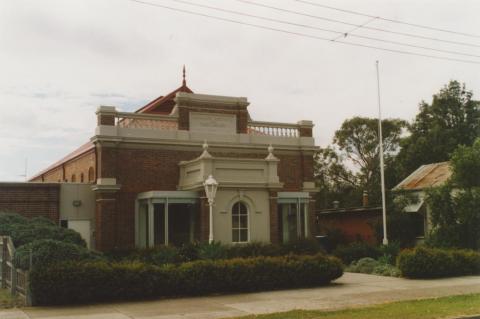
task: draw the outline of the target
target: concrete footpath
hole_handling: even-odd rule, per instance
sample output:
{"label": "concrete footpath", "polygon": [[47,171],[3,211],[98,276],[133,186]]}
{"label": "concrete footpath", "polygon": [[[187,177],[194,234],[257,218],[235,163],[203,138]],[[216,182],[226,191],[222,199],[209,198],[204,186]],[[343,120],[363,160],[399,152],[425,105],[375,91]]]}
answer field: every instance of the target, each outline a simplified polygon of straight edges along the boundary
{"label": "concrete footpath", "polygon": [[429,298],[452,295],[475,293],[480,293],[480,276],[475,276],[430,280],[410,280],[361,274],[345,273],[342,277],[329,286],[317,288],[241,294],[190,298],[168,299],[139,302],[129,302],[82,306],[58,307],[39,307],[5,310],[0,310],[0,319],[75,319],[130,319],[135,318],[162,319],[193,318],[197,319],[208,318],[223,318],[254,314],[279,312],[297,309],[312,309],[327,310],[370,305],[393,301]]}

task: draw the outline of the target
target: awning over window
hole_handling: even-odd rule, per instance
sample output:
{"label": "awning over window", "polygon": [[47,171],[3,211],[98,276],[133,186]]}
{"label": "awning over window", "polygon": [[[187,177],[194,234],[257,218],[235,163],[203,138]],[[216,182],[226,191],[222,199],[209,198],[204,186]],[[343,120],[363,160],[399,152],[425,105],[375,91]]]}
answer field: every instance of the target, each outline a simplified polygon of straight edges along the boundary
{"label": "awning over window", "polygon": [[422,199],[415,203],[408,205],[404,208],[404,212],[412,213],[416,212],[420,212],[419,211],[423,205],[424,204],[424,200]]}
{"label": "awning over window", "polygon": [[308,203],[310,199],[310,196],[308,192],[278,192],[277,194],[278,198],[277,202],[280,203],[298,203],[296,202]]}
{"label": "awning over window", "polygon": [[195,203],[199,197],[197,192],[185,191],[151,191],[138,194],[137,199],[142,200],[150,200],[154,203],[164,203],[168,202],[169,203]]}

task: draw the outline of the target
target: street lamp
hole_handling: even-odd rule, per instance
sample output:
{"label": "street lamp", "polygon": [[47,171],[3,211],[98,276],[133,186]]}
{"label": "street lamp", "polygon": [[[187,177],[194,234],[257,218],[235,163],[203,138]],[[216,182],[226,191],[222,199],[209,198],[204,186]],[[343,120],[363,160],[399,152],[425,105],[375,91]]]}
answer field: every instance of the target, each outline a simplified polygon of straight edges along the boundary
{"label": "street lamp", "polygon": [[216,193],[218,186],[218,182],[214,179],[212,175],[208,175],[210,176],[204,181],[205,192],[208,200],[209,208],[209,243],[213,243],[213,205]]}

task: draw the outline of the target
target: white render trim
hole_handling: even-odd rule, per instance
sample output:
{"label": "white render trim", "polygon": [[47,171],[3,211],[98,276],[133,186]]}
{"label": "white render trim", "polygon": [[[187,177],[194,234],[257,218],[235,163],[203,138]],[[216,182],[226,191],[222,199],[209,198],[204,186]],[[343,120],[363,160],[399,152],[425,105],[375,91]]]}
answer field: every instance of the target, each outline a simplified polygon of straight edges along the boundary
{"label": "white render trim", "polygon": [[310,194],[307,192],[278,192],[277,195],[278,198],[308,198],[308,199],[310,198]]}
{"label": "white render trim", "polygon": [[91,137],[91,141],[104,140],[111,140],[115,142],[127,142],[140,143],[179,144],[203,143],[204,140],[208,140],[210,145],[214,140],[216,145],[223,143],[234,145],[243,145],[246,147],[252,147],[252,145],[260,145],[264,148],[271,144],[277,149],[283,146],[292,147],[310,147],[318,149],[315,145],[313,137],[288,137],[261,135],[245,134],[227,134],[206,132],[194,131],[170,130],[159,130],[140,128],[129,128],[105,125],[98,125],[95,130],[95,136]]}
{"label": "white render trim", "polygon": [[150,191],[146,192],[140,193],[137,196],[137,200],[143,199],[164,198],[177,198],[194,199],[199,198],[199,196],[197,192],[191,191]]}

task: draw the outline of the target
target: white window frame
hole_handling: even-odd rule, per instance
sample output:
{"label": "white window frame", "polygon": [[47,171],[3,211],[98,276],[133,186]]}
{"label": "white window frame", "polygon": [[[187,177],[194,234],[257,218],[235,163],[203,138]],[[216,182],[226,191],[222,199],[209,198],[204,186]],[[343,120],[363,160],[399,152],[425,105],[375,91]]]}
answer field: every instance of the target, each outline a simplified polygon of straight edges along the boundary
{"label": "white window frame", "polygon": [[[250,211],[249,206],[245,201],[239,200],[234,202],[231,208],[231,217],[232,225],[231,229],[232,239],[232,244],[242,244],[249,243],[250,241]],[[245,206],[247,214],[246,213],[247,219],[247,226],[246,228],[242,227],[240,227],[240,216],[244,215],[236,214],[239,220],[238,227],[236,228],[233,227],[234,209],[234,208],[236,204],[240,204],[244,206]],[[247,231],[247,240],[245,241],[235,241],[233,237],[233,231],[238,229],[239,233],[239,240],[240,238],[240,231],[246,229]]]}

